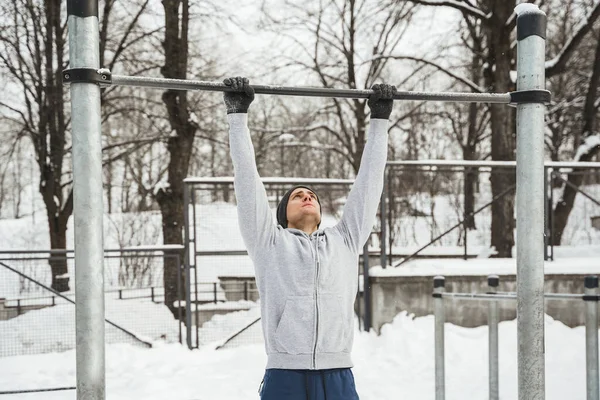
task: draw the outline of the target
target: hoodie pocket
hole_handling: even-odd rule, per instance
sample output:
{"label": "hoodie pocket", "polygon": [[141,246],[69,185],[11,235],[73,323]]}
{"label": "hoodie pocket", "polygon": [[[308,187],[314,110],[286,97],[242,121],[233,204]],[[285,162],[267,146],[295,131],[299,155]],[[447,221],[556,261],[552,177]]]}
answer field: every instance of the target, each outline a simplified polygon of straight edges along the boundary
{"label": "hoodie pocket", "polygon": [[319,310],[320,308],[319,334],[320,342],[318,348],[318,352],[329,353],[335,353],[343,351],[347,347],[346,340],[349,327],[347,326],[347,312],[341,295],[322,295],[320,298]]}
{"label": "hoodie pocket", "polygon": [[283,313],[275,332],[276,350],[291,354],[308,354],[312,352],[312,345],[314,334],[314,302],[312,296],[291,296],[286,299]]}

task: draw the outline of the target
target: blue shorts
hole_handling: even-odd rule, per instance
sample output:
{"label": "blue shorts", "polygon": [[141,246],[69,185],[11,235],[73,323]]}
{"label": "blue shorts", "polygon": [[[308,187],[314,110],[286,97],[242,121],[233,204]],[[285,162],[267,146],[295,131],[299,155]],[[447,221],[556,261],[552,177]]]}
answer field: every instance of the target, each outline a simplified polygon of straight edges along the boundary
{"label": "blue shorts", "polygon": [[340,368],[342,369],[309,370],[267,369],[260,387],[259,392],[261,400],[360,400],[356,391],[354,377],[350,368]]}

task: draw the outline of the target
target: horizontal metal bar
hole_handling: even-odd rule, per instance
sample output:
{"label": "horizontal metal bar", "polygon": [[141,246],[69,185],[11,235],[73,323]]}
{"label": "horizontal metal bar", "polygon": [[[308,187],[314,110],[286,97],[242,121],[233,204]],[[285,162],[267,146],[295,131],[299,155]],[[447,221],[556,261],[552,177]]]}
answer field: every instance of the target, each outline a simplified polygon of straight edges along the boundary
{"label": "horizontal metal bar", "polygon": [[[154,88],[158,89],[216,91],[220,92],[233,91],[229,86],[216,82],[144,77],[140,77],[117,75],[112,75],[112,85]],[[406,92],[399,92],[394,96],[394,100],[406,100],[452,102],[487,103],[509,104],[512,100],[509,93],[496,94],[488,93],[434,92]],[[289,87],[270,85],[252,85],[256,94],[264,94],[311,97],[350,98],[367,98],[374,92],[370,90],[305,87]]]}
{"label": "horizontal metal bar", "polygon": [[[566,299],[582,300],[584,295],[585,294],[579,294],[559,293],[545,293],[544,296],[545,298]],[[497,294],[506,295],[512,295],[516,296],[516,292],[496,292]]]}
{"label": "horizontal metal bar", "polygon": [[63,387],[59,388],[55,388],[39,389],[21,390],[5,391],[0,391],[0,395],[16,394],[37,393],[46,392],[63,391],[72,390],[76,390],[76,387]]}
{"label": "horizontal metal bar", "polygon": [[[453,299],[476,300],[486,300],[490,301],[499,300],[516,300],[518,295],[514,292],[479,293],[453,293],[443,292],[440,297]],[[545,293],[543,297],[550,299],[577,300],[583,300],[583,294],[554,293]]]}
{"label": "horizontal metal bar", "polygon": [[221,251],[196,251],[196,256],[244,256],[248,254],[246,250],[225,250]]}
{"label": "horizontal metal bar", "polygon": [[571,294],[551,293],[545,293],[545,298],[553,299],[574,300],[583,300],[584,295],[582,294]]}
{"label": "horizontal metal bar", "polygon": [[[180,251],[184,249],[184,245],[166,245],[164,246],[142,247],[127,247],[119,249],[105,249],[104,252],[107,253],[115,253],[138,252],[147,252],[152,251],[159,252]],[[58,249],[36,250],[16,249],[14,250],[0,250],[0,254],[62,254],[67,254],[74,253],[74,249]]]}
{"label": "horizontal metal bar", "polygon": [[[491,161],[469,160],[399,160],[395,161],[388,161],[387,166],[408,166],[457,167],[489,167],[512,168],[516,168],[516,161]],[[543,166],[550,168],[600,168],[600,162],[545,162]]]}
{"label": "horizontal metal bar", "polygon": [[516,300],[517,298],[516,294],[494,294],[472,293],[447,293],[445,292],[441,294],[443,298],[457,299],[474,300],[486,300],[490,301],[499,300]]}

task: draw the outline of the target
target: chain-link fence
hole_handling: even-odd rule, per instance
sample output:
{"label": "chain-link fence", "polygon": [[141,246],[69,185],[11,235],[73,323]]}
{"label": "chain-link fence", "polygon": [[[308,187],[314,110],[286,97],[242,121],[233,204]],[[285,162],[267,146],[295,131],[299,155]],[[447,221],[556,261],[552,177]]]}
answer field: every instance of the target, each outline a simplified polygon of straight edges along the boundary
{"label": "chain-link fence", "polygon": [[[0,253],[0,356],[31,354],[69,350],[75,348],[75,293],[74,289],[76,268],[72,251],[49,251],[21,252],[7,251]],[[183,309],[173,307],[171,311],[164,303],[163,267],[166,260],[174,259],[179,266],[181,248],[164,250],[157,248],[106,250],[104,258],[106,338],[106,343],[129,343],[146,347],[154,341],[181,342],[185,333],[185,328],[181,326],[183,318]],[[57,275],[61,268],[66,272]],[[184,298],[181,287],[180,298]]]}
{"label": "chain-link fence", "polygon": [[[382,205],[368,245],[370,265],[397,265],[414,257],[459,258],[489,257],[494,254],[491,245],[492,207],[500,199],[515,196],[516,179],[514,163],[476,163],[416,161],[414,165],[409,162],[387,163]],[[253,265],[248,256],[240,233],[232,178],[191,178],[186,180],[186,221],[187,271],[191,288],[187,299],[188,345],[191,349],[211,342],[229,346],[262,342],[258,293],[255,282]],[[585,176],[578,184],[579,195],[575,198],[568,222],[563,230],[562,253],[568,255],[569,247],[600,244],[599,168],[554,165],[546,165],[547,210],[546,215],[546,237],[552,237],[553,219],[558,205],[563,199],[564,186],[560,181],[574,175],[574,170]],[[353,180],[320,180],[276,178],[263,178],[274,219],[277,205],[286,191],[295,184],[307,184],[317,192],[322,203],[323,217],[322,227],[332,226],[338,221]],[[356,310],[360,316],[362,306],[369,310],[368,286],[361,285]],[[491,186],[492,176],[505,182],[501,192],[494,193]],[[515,229],[515,220],[507,222],[505,229]],[[548,241],[548,258],[554,254]],[[365,326],[371,321],[365,316]],[[361,275],[364,268],[358,268]]]}
{"label": "chain-link fence", "polygon": [[[239,229],[233,182],[231,178],[186,179],[187,187],[188,212],[187,241],[190,257],[187,261],[190,267],[191,297],[190,317],[192,328],[190,344],[193,348],[211,342],[226,347],[263,342],[260,320],[260,301],[255,281],[253,264],[247,254]],[[297,184],[306,184],[318,194],[323,214],[321,229],[335,225],[338,221],[352,182],[351,180],[302,180],[268,179],[263,180],[274,219],[277,205],[287,190]]]}
{"label": "chain-link fence", "polygon": [[[386,176],[384,213],[386,249],[388,265],[395,265],[406,260],[418,251],[418,257],[461,257],[466,258],[493,256],[491,246],[492,214],[493,204],[503,197],[512,198],[515,193],[516,175],[514,165],[498,163],[490,166],[456,162],[408,162],[389,162]],[[562,253],[568,256],[570,248],[600,244],[600,168],[568,166],[563,168],[559,163],[549,163],[545,168],[547,257],[553,259],[554,247],[560,244]],[[491,180],[494,174],[506,183],[502,192],[493,194]],[[505,222],[502,229],[516,229],[516,220]]]}

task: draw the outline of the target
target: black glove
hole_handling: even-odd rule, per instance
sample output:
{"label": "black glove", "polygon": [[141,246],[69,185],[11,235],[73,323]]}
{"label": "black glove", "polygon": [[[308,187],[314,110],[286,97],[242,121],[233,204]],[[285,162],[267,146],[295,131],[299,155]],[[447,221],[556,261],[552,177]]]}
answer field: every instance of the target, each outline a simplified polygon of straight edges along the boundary
{"label": "black glove", "polygon": [[249,81],[247,78],[237,77],[224,79],[223,83],[228,86],[236,90],[233,92],[224,92],[224,100],[227,110],[227,114],[236,113],[246,113],[255,96],[254,89],[249,85]]}
{"label": "black glove", "polygon": [[389,117],[393,108],[393,97],[397,92],[396,86],[385,84],[376,84],[371,88],[374,92],[369,98],[367,103],[371,111],[370,119],[389,119]]}

